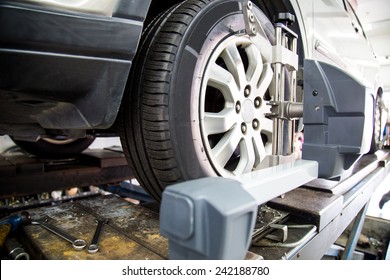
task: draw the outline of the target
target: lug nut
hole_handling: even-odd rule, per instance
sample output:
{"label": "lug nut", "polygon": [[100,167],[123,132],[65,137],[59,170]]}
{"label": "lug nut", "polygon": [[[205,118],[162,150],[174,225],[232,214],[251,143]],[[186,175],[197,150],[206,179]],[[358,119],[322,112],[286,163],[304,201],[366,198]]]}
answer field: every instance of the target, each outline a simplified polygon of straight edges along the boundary
{"label": "lug nut", "polygon": [[251,87],[247,86],[244,91],[244,96],[247,97],[250,95],[251,91],[250,92],[250,88]]}
{"label": "lug nut", "polygon": [[261,106],[261,99],[258,97],[257,97],[254,102],[255,107],[258,108]]}
{"label": "lug nut", "polygon": [[242,123],[241,128],[243,134],[246,134],[247,130],[247,127],[245,123]]}
{"label": "lug nut", "polygon": [[252,125],[254,129],[258,129],[259,127],[259,122],[256,118],[254,121],[253,119]]}
{"label": "lug nut", "polygon": [[239,113],[241,110],[241,105],[239,101],[236,103],[235,110],[236,108],[236,113]]}

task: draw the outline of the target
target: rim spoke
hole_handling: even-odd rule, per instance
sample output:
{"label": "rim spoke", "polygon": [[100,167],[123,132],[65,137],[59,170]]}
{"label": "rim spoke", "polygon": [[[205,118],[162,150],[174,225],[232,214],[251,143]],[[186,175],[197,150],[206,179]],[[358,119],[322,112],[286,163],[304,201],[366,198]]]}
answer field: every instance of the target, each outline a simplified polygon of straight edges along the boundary
{"label": "rim spoke", "polygon": [[255,156],[256,160],[255,163],[255,167],[257,167],[263,159],[267,156],[267,152],[265,146],[265,144],[262,139],[260,133],[258,133],[254,135],[253,141]]}
{"label": "rim spoke", "polygon": [[225,101],[230,102],[234,102],[234,93],[238,91],[237,85],[232,74],[222,67],[214,63],[210,68],[208,72],[208,85],[217,89],[221,91],[225,99]]}
{"label": "rim spoke", "polygon": [[272,81],[274,73],[273,72],[271,65],[269,63],[265,63],[267,64],[264,64],[264,70],[262,74],[261,78],[257,86],[262,97],[263,96],[264,96]]}
{"label": "rim spoke", "polygon": [[241,89],[245,86],[247,81],[246,78],[244,64],[242,60],[242,58],[237,48],[236,44],[231,44],[222,52],[222,57],[227,67],[234,77],[234,78],[239,89]]}
{"label": "rim spoke", "polygon": [[261,132],[267,134],[267,135],[271,135],[273,130],[273,122],[272,120],[267,118],[263,118],[260,122],[260,124]]}
{"label": "rim spoke", "polygon": [[248,56],[249,64],[248,69],[246,75],[248,81],[252,81],[253,82],[257,85],[260,79],[261,75],[263,71],[263,63],[259,50],[252,45],[250,47],[246,48],[246,52]]}
{"label": "rim spoke", "polygon": [[238,175],[252,171],[253,168],[256,161],[255,152],[255,150],[253,144],[250,138],[245,138],[245,140],[240,142],[240,161],[235,171],[233,172],[237,175]]}
{"label": "rim spoke", "polygon": [[204,122],[206,134],[209,135],[217,134],[225,132],[231,130],[236,123],[236,115],[234,109],[225,109],[219,113],[209,113],[211,112],[205,113],[205,115]]}
{"label": "rim spoke", "polygon": [[221,166],[224,167],[232,156],[234,152],[238,146],[242,138],[241,130],[239,128],[235,127],[235,128],[226,133],[219,142],[212,150],[214,155]]}

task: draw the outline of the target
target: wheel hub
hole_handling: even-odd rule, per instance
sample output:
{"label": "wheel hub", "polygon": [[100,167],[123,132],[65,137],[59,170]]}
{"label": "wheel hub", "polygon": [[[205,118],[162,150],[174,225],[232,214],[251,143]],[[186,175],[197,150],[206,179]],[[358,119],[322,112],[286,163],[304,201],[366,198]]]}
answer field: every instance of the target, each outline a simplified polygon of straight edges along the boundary
{"label": "wheel hub", "polygon": [[242,116],[243,120],[247,123],[251,123],[254,120],[256,112],[256,109],[252,101],[248,99],[244,101],[242,108]]}

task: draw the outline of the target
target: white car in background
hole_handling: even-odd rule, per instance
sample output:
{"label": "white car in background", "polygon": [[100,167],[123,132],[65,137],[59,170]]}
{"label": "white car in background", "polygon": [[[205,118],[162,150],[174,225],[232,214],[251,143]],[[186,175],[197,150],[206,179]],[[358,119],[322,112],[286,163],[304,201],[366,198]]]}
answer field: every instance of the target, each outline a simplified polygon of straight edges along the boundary
{"label": "white car in background", "polygon": [[[73,155],[88,147],[95,135],[115,131],[120,134],[124,151],[138,181],[157,201],[166,186],[182,181],[208,176],[232,177],[255,170],[271,151],[273,135],[272,120],[267,117],[272,99],[268,89],[274,71],[260,49],[254,45],[246,34],[237,31],[245,30],[242,0],[188,0],[184,1],[134,0],[30,0],[10,1],[0,0],[0,134],[7,134],[28,151],[46,157]],[[301,76],[296,87],[303,97],[305,142],[303,146],[303,158],[319,161],[321,177],[337,177],[352,166],[361,155],[375,149],[380,129],[374,130],[375,99],[383,93],[377,78],[378,66],[360,23],[349,0],[253,0],[255,14],[265,31],[265,39],[274,44],[273,17],[279,13],[289,12],[295,15],[296,23],[291,27],[299,36],[298,52]]]}

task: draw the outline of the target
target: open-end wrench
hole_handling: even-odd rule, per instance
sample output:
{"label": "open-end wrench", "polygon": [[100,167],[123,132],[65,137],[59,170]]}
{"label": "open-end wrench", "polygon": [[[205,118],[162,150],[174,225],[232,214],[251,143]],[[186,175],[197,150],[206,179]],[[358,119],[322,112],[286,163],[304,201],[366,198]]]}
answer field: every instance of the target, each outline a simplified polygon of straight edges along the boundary
{"label": "open-end wrench", "polygon": [[106,219],[104,220],[98,220],[98,224],[95,231],[91,244],[88,247],[87,251],[92,254],[96,253],[99,249],[99,241],[102,230],[104,226],[104,225],[108,223],[108,220]]}
{"label": "open-end wrench", "polygon": [[48,223],[45,221],[31,221],[31,224],[35,225],[39,225],[49,231],[53,233],[67,241],[70,242],[75,250],[83,250],[86,246],[86,241],[82,239],[78,239],[69,234],[61,229],[53,225]]}

